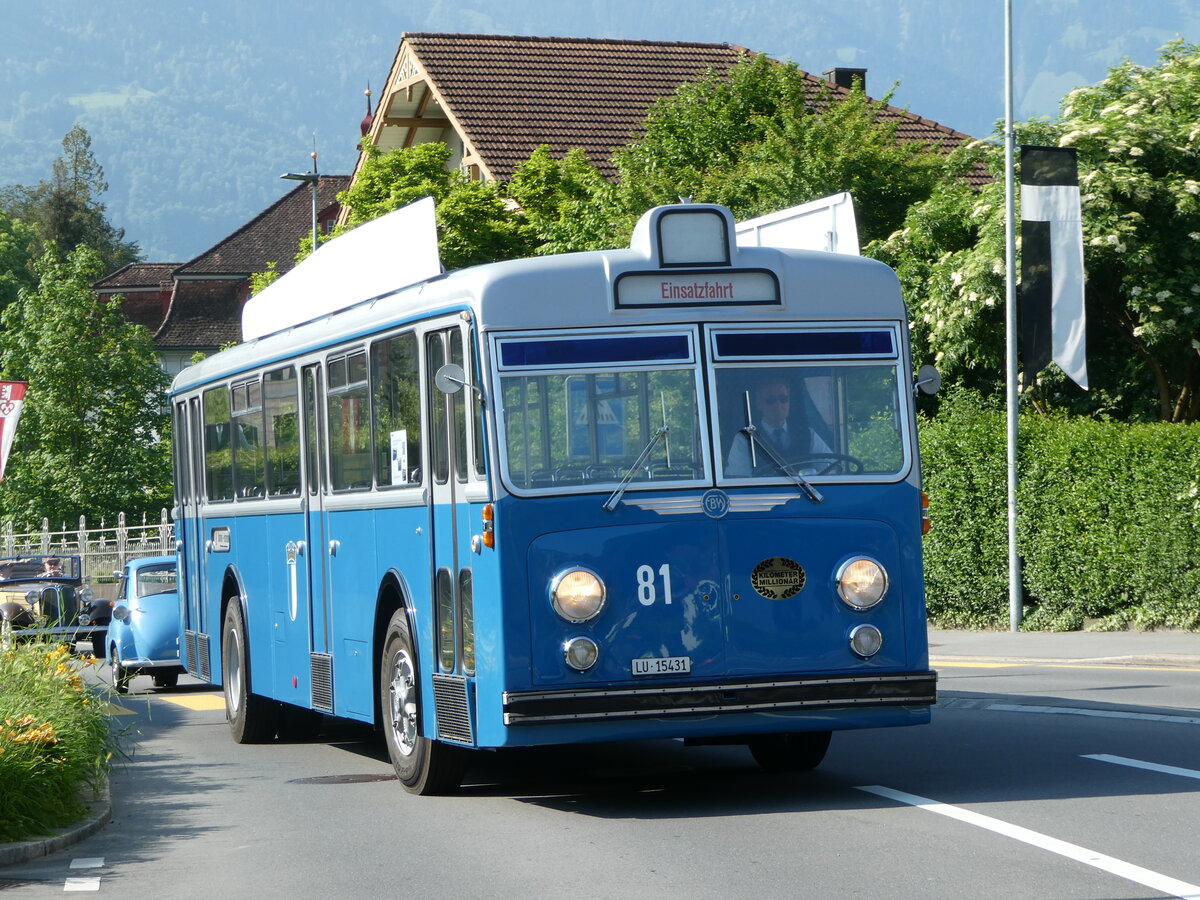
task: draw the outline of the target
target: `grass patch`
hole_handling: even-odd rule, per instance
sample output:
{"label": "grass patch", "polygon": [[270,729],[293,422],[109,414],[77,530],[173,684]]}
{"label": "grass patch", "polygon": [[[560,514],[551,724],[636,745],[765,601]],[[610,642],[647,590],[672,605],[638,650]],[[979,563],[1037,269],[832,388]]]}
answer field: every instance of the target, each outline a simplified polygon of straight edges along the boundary
{"label": "grass patch", "polygon": [[106,698],[86,686],[81,670],[97,663],[91,656],[75,661],[66,645],[24,640],[0,648],[0,842],[15,841],[46,834],[79,821],[87,811],[86,802],[102,784],[119,749],[118,736],[106,712]]}

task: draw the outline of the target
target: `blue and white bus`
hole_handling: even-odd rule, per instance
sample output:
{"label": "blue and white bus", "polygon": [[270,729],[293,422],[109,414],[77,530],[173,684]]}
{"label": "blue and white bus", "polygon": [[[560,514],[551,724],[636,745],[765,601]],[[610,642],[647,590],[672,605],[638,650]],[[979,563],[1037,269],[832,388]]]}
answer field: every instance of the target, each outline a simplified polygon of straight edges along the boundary
{"label": "blue and white bus", "polygon": [[[403,288],[330,299],[338,280],[307,279],[303,265],[289,274],[290,299],[258,314],[260,335],[181,372],[172,388],[184,660],[191,675],[223,687],[234,740],[265,741],[311,727],[324,714],[379,725],[400,781],[415,794],[457,789],[471,749],[655,738],[746,744],[766,769],[810,768],[821,762],[834,730],[927,723],[937,681],[928,661],[920,537],[928,524],[921,486],[905,308],[894,271],[873,260],[830,253],[738,246],[731,213],[718,205],[683,204],[652,209],[637,224],[630,248],[505,262],[442,274]],[[377,253],[361,264],[386,280],[391,259]],[[307,292],[332,306],[314,317],[304,301]]]}

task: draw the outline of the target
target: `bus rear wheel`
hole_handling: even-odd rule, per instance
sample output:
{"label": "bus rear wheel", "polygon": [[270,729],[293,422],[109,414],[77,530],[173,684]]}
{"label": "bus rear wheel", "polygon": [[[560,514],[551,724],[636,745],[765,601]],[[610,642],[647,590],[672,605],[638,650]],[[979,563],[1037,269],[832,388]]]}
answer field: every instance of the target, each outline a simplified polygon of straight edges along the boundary
{"label": "bus rear wheel", "polygon": [[222,670],[227,719],[234,739],[237,743],[263,743],[273,739],[279,725],[279,704],[250,692],[248,653],[243,616],[238,602],[234,600],[229,605],[225,617],[222,635]]}
{"label": "bus rear wheel", "polygon": [[825,757],[831,738],[831,731],[816,731],[762,735],[749,739],[748,747],[756,762],[765,770],[771,772],[795,772],[806,771],[816,768]]}
{"label": "bus rear wheel", "polygon": [[398,779],[408,792],[420,795],[448,793],[457,789],[461,783],[465,762],[464,751],[421,735],[421,709],[419,679],[416,658],[405,612],[401,609],[393,615],[388,626],[381,657],[379,695],[384,737]]}

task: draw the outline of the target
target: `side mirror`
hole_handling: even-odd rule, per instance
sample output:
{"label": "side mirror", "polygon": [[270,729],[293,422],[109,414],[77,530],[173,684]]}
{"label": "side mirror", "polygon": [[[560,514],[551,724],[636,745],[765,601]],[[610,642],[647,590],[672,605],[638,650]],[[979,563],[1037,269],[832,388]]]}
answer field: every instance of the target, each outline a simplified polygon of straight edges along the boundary
{"label": "side mirror", "polygon": [[931,365],[922,365],[917,374],[917,379],[914,385],[914,395],[918,389],[922,392],[929,395],[937,393],[941,386],[941,376],[937,369]]}
{"label": "side mirror", "polygon": [[471,388],[482,402],[483,398],[483,392],[479,387],[467,381],[462,367],[452,363],[447,363],[438,369],[434,377],[435,385],[440,392],[450,395],[457,393],[464,387]]}

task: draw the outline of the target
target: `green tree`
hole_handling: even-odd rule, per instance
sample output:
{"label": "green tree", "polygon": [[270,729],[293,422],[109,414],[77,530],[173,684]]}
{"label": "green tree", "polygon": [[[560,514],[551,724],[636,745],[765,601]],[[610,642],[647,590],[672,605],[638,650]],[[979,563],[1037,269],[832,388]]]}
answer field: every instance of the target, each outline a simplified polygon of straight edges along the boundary
{"label": "green tree", "polygon": [[38,256],[48,243],[53,242],[66,251],[85,245],[94,249],[102,259],[101,274],[112,271],[128,263],[140,260],[141,253],[137,243],[124,240],[124,230],[113,226],[107,219],[105,206],[99,199],[108,189],[102,169],[91,151],[91,138],[83,127],[77,123],[62,140],[62,156],[54,161],[50,179],[33,186],[15,185],[0,192],[0,207],[35,228],[39,238]]}
{"label": "green tree", "polygon": [[4,376],[29,382],[29,393],[4,479],[0,484],[0,515],[20,526],[38,525],[45,515],[55,524],[75,522],[81,514],[93,520],[142,511],[156,515],[171,499],[171,474],[165,392],[169,380],[160,367],[147,329],[127,322],[117,302],[97,302],[90,286],[101,272],[102,262],[97,252],[83,245],[63,258],[52,244],[37,262],[38,289],[25,288],[0,318],[0,371]]}
{"label": "green tree", "polygon": [[454,269],[481,263],[531,255],[534,245],[523,216],[506,205],[500,186],[494,183],[474,182],[458,171],[449,171],[444,167],[450,156],[450,150],[442,143],[429,143],[383,152],[368,144],[367,157],[354,184],[338,198],[351,209],[346,227],[354,227],[427,196],[435,199],[441,261],[446,269]]}
{"label": "green tree", "polygon": [[624,206],[617,187],[592,165],[583,150],[573,149],[560,159],[554,159],[548,146],[542,145],[518,168],[507,186],[508,195],[520,205],[539,255],[615,248],[627,245],[638,214]]}
{"label": "green tree", "polygon": [[22,221],[12,218],[0,210],[0,312],[17,299],[20,289],[33,286],[33,272],[30,266],[36,234],[34,230]]}
{"label": "green tree", "polygon": [[[1057,120],[1028,122],[1018,128],[1019,142],[1077,147],[1084,232],[1090,393],[1084,394],[1052,366],[1032,379],[1026,395],[1040,408],[1061,408],[1080,413],[1101,413],[1129,419],[1193,422],[1200,418],[1200,182],[1200,48],[1177,40],[1163,48],[1157,65],[1145,67],[1126,62],[1113,68],[1102,83],[1073,91],[1064,98]],[[940,186],[928,201],[913,206],[899,232],[867,249],[899,270],[912,310],[917,361],[933,357],[951,380],[996,387],[1002,379],[1004,271],[1004,196],[998,182],[977,193],[949,184]],[[1000,181],[1004,163],[999,147],[979,145],[969,151],[985,156]]]}
{"label": "green tree", "polygon": [[658,101],[649,114],[645,135],[617,155],[624,206],[633,213],[686,196],[696,201],[726,204],[738,219],[751,218],[841,191],[853,192],[862,243],[891,233],[900,223],[909,204],[924,199],[945,176],[945,158],[933,147],[897,140],[896,127],[879,116],[888,99],[868,100],[859,84],[841,101],[825,85],[815,88],[798,67],[759,55],[742,59],[725,78],[713,72]]}

